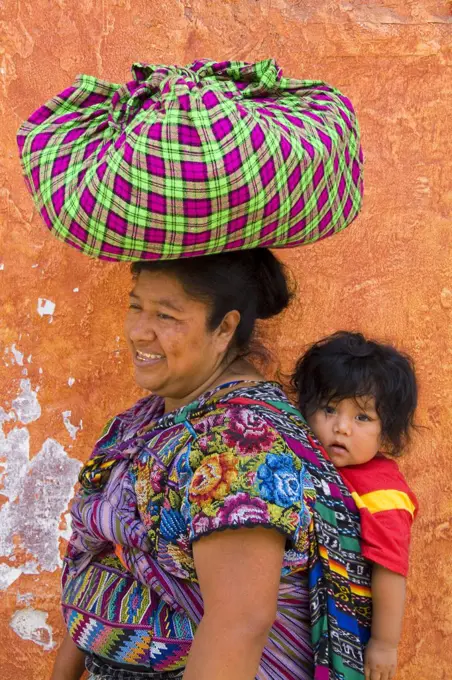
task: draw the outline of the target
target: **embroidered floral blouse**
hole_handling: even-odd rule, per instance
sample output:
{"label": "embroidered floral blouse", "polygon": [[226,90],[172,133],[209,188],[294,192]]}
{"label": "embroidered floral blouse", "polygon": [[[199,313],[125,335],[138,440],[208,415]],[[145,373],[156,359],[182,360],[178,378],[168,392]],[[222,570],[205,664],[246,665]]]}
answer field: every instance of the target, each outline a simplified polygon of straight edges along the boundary
{"label": "embroidered floral blouse", "polygon": [[[265,657],[259,678],[307,678],[312,662],[309,636],[308,603],[305,572],[308,556],[307,531],[310,521],[309,503],[314,499],[314,488],[300,458],[294,454],[281,434],[259,414],[259,405],[245,403],[261,396],[285,399],[277,386],[263,383],[252,389],[243,384],[232,393],[228,393],[226,406],[216,399],[206,410],[201,403],[163,417],[163,401],[157,397],[146,398],[107,427],[81,477],[83,487],[73,507],[73,535],[66,560],[63,603],[67,624],[75,642],[84,649],[111,660],[168,671],[184,665],[196,625],[202,615],[202,606],[191,546],[192,542],[213,531],[239,527],[266,526],[284,533],[288,538],[282,571],[279,622]],[[292,662],[287,651],[278,650],[278,644],[289,643],[289,632],[298,636]],[[148,607],[143,606],[143,586],[150,587]],[[174,620],[164,626],[165,617]],[[140,617],[140,607],[147,612]]]}
{"label": "embroidered floral blouse", "polygon": [[[63,569],[63,610],[69,632],[77,645],[85,651],[136,669],[147,668],[166,671],[184,667],[203,608],[191,543],[214,531],[244,527],[262,526],[281,531],[287,537],[276,618],[261,660],[257,680],[310,680],[314,677],[309,618],[323,616],[322,571],[318,561],[310,589],[314,594],[310,614],[307,581],[308,559],[313,560],[313,504],[322,487],[314,484],[307,463],[311,457],[320,466],[299,415],[276,383],[238,383],[220,387],[187,406],[164,416],[162,398],[149,396],[110,422],[80,475],[81,487],[72,509],[73,532]],[[344,524],[347,535],[347,561],[353,565],[351,529]],[[323,641],[320,651],[328,666],[329,650]],[[342,523],[347,521],[338,488]],[[315,629],[321,636],[324,625],[320,622]],[[331,465],[331,475],[340,480]]]}

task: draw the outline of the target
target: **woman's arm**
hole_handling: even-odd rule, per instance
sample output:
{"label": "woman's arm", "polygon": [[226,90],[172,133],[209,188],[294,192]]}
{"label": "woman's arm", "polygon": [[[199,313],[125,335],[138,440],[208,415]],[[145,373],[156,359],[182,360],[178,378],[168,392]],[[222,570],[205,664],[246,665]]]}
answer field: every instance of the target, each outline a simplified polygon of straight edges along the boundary
{"label": "woman's arm", "polygon": [[85,654],[77,647],[68,633],[62,643],[58,651],[53,670],[51,680],[80,680],[85,670]]}
{"label": "woman's arm", "polygon": [[397,663],[397,650],[401,633],[405,599],[405,588],[406,582],[403,576],[374,563],[372,571],[372,595],[373,607],[371,637],[365,652],[365,680],[391,680],[395,675]]}
{"label": "woman's arm", "polygon": [[194,559],[204,604],[204,615],[195,636],[184,675],[185,680],[254,680],[268,635],[276,616],[278,595],[285,542],[286,538],[275,530],[258,527],[222,531],[203,538],[193,544]]}

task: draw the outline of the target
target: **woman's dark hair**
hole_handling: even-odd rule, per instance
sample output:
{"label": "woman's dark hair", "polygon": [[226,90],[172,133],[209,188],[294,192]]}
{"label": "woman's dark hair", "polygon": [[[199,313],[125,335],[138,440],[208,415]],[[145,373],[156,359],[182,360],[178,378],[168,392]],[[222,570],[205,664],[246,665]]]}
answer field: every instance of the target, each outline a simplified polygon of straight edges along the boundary
{"label": "woman's dark hair", "polygon": [[313,344],[299,359],[291,379],[292,386],[296,390],[299,409],[305,417],[310,417],[317,409],[346,398],[357,398],[369,395],[375,397],[376,409],[382,424],[382,434],[385,442],[391,446],[389,454],[395,456],[399,455],[409,439],[411,430],[414,426],[414,414],[417,404],[417,385],[413,361],[409,356],[398,351],[394,347],[366,339],[362,334],[340,331]]}
{"label": "woman's dark hair", "polygon": [[235,333],[232,346],[242,356],[248,352],[257,319],[266,319],[276,315],[287,307],[291,298],[284,265],[267,249],[260,248],[248,250],[175,260],[145,261],[134,262],[131,267],[132,274],[136,277],[143,271],[164,272],[175,276],[189,296],[206,302],[210,307],[210,314],[208,320],[208,329],[212,331],[217,328],[227,313],[232,310],[237,310],[240,314],[240,321]]}

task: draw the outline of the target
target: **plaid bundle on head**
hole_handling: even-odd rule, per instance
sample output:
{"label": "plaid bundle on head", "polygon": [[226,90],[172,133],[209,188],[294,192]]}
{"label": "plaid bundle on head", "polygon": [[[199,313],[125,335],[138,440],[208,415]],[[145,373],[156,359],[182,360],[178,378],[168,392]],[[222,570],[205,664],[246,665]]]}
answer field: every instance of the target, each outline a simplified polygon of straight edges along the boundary
{"label": "plaid bundle on head", "polygon": [[306,81],[284,78],[274,59],[255,63],[203,61],[183,67],[139,64],[132,66],[133,80],[122,86],[83,75],[70,87],[38,109],[20,128],[18,138],[22,164],[29,189],[48,228],[59,238],[94,257],[113,260],[172,259],[254,247],[292,247],[328,236],[347,226],[359,212],[362,195],[362,159],[357,121],[351,102],[338,91],[320,81]]}

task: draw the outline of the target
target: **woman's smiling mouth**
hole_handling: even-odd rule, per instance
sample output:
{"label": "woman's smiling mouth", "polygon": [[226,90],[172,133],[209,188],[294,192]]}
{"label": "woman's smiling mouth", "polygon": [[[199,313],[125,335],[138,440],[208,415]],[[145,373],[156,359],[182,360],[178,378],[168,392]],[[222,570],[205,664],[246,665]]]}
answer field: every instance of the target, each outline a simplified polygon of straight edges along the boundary
{"label": "woman's smiling mouth", "polygon": [[164,355],[160,354],[152,353],[148,353],[137,350],[134,357],[134,362],[136,366],[142,367],[149,366],[153,365],[164,358]]}

